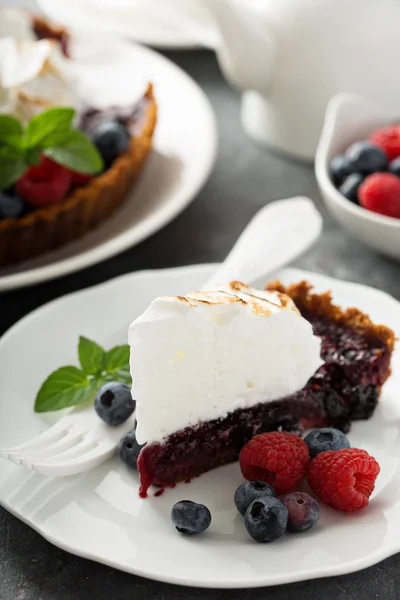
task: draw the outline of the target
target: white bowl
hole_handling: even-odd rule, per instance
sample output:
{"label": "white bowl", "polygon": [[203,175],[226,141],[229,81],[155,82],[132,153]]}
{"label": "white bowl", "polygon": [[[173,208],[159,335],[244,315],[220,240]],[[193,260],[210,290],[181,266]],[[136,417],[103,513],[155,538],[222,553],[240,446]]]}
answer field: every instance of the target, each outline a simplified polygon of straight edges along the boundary
{"label": "white bowl", "polygon": [[335,187],[330,178],[329,166],[332,158],[342,153],[355,141],[366,139],[374,129],[399,121],[400,117],[400,106],[398,114],[387,114],[376,106],[357,96],[345,94],[340,94],[332,98],[327,108],[323,130],[316,154],[315,167],[316,176],[320,191],[329,210],[339,223],[357,238],[374,249],[393,258],[400,259],[400,219],[384,216],[367,210],[346,199]]}

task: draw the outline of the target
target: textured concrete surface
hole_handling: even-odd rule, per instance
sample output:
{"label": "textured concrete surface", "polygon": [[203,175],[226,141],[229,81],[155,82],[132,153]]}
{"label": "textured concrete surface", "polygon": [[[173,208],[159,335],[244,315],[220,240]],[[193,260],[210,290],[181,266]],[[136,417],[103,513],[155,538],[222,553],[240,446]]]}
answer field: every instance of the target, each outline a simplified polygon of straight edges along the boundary
{"label": "textured concrete surface", "polygon": [[[218,118],[220,141],[217,163],[210,179],[193,204],[179,217],[162,231],[138,246],[102,264],[62,279],[25,290],[9,293],[0,297],[0,334],[31,310],[65,293],[95,284],[132,270],[217,261],[224,258],[243,228],[256,211],[268,201],[300,194],[308,195],[322,208],[312,168],[265,151],[255,146],[246,138],[239,125],[239,97],[224,83],[213,55],[206,52],[171,53],[167,55],[196,79],[209,96]],[[75,557],[55,548],[26,526],[0,508],[0,600],[123,600],[127,599],[180,600],[236,599],[247,600],[315,600],[323,598],[335,600],[395,600],[400,598],[400,565],[398,557],[393,557],[374,567],[357,574],[261,590],[221,591],[186,589],[140,579]],[[324,234],[314,248],[297,262],[297,266],[336,277],[366,284],[385,290],[400,300],[400,264],[379,256],[346,235],[323,211],[325,222]]]}

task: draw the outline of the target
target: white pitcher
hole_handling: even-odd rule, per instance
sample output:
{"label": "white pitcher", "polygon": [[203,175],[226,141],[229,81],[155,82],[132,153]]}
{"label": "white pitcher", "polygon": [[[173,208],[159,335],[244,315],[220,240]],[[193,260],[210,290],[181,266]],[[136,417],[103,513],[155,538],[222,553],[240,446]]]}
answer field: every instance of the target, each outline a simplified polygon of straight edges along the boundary
{"label": "white pitcher", "polygon": [[242,121],[246,132],[258,142],[306,159],[313,159],[322,126],[324,114],[328,100],[338,92],[354,92],[381,105],[392,112],[397,109],[400,117],[400,0],[196,0],[209,8],[219,32],[216,50],[224,73],[231,84],[243,90]]}

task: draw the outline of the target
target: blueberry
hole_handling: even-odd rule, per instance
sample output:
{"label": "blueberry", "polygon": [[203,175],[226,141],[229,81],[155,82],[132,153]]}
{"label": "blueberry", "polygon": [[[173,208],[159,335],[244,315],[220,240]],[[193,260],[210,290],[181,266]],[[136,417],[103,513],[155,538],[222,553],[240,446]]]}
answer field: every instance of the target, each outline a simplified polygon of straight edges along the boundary
{"label": "blueberry", "polygon": [[172,509],[171,516],[172,521],[178,532],[190,535],[201,533],[209,527],[211,522],[211,514],[209,510],[205,505],[196,503],[188,500],[182,500],[175,504]]}
{"label": "blueberry", "polygon": [[10,195],[0,191],[0,218],[16,218],[20,216],[24,209],[24,205],[23,201],[19,196],[15,195]]}
{"label": "blueberry", "polygon": [[129,135],[127,129],[122,124],[115,120],[108,120],[101,122],[95,133],[93,140],[99,151],[104,161],[106,168],[109,168],[115,159],[120,155],[126,151],[129,145]]}
{"label": "blueberry", "polygon": [[306,493],[296,492],[283,496],[281,500],[288,511],[288,515],[287,530],[293,532],[302,532],[311,529],[317,522],[319,518],[319,506],[315,499]]}
{"label": "blueberry", "polygon": [[358,203],[358,190],[360,186],[364,179],[363,175],[357,173],[353,173],[346,178],[339,188],[340,193],[344,196],[349,200],[353,202]]}
{"label": "blueberry", "polygon": [[346,152],[346,156],[351,166],[351,171],[366,175],[387,170],[388,166],[388,159],[386,154],[383,150],[371,143],[366,141],[360,141],[351,145]]}
{"label": "blueberry", "polygon": [[339,450],[343,448],[350,448],[350,443],[347,437],[342,432],[337,429],[331,428],[324,428],[320,429],[316,429],[310,432],[304,439],[309,449],[310,455],[312,459],[320,453],[331,450]]}
{"label": "blueberry", "polygon": [[140,452],[144,445],[139,445],[136,439],[136,433],[135,429],[134,429],[124,435],[121,439],[118,446],[118,453],[122,461],[126,463],[130,467],[137,470],[137,462]]}
{"label": "blueberry", "polygon": [[95,409],[99,417],[106,423],[110,425],[119,425],[126,421],[135,410],[136,402],[132,399],[130,387],[126,384],[115,382],[109,382],[100,389],[95,399]]}
{"label": "blueberry", "polygon": [[251,481],[243,484],[237,488],[234,497],[234,502],[236,507],[241,514],[244,515],[248,507],[255,499],[266,496],[275,497],[275,492],[272,486],[266,483],[259,481]]}
{"label": "blueberry", "polygon": [[330,164],[330,171],[332,179],[335,185],[339,185],[345,180],[347,176],[351,174],[353,169],[347,157],[342,155],[334,157]]}
{"label": "blueberry", "polygon": [[245,514],[245,526],[250,536],[257,541],[261,543],[265,543],[273,541],[283,535],[286,530],[288,517],[288,510],[277,498],[265,496],[252,501]]}
{"label": "blueberry", "polygon": [[400,177],[400,157],[398,157],[390,162],[388,170],[395,175]]}

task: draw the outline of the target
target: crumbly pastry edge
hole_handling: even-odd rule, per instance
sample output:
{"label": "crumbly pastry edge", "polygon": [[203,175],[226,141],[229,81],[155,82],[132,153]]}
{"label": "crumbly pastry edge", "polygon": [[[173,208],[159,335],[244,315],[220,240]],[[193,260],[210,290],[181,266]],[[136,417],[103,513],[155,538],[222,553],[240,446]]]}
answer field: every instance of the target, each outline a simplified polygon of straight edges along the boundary
{"label": "crumbly pastry edge", "polygon": [[320,294],[313,293],[313,286],[305,280],[285,287],[280,281],[266,283],[265,290],[276,290],[289,296],[294,302],[301,312],[306,311],[325,317],[337,323],[348,327],[372,341],[376,340],[387,346],[390,351],[393,351],[396,340],[393,330],[386,326],[373,323],[369,316],[365,313],[354,307],[345,309],[333,303],[331,290]]}

